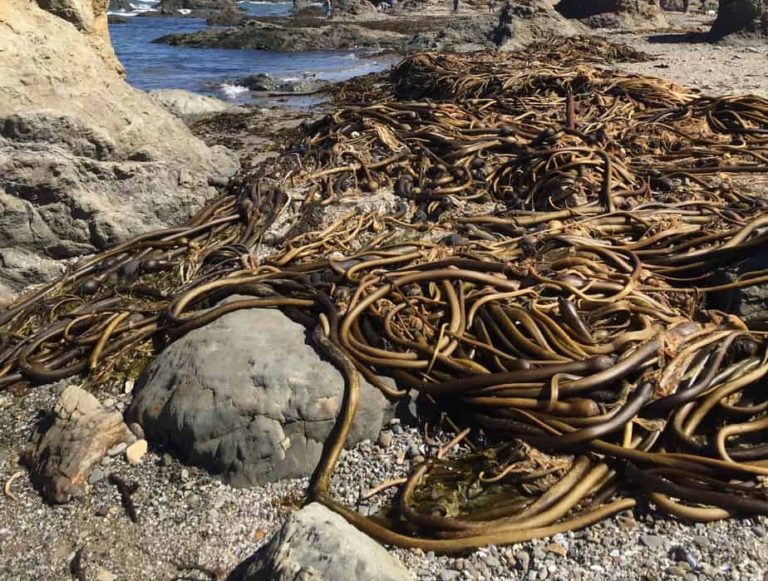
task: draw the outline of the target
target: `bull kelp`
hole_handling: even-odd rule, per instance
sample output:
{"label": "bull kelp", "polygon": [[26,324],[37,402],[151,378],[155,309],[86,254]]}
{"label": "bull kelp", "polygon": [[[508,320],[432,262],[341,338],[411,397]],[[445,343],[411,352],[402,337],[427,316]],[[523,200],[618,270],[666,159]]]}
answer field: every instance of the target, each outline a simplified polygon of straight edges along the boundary
{"label": "bull kelp", "polygon": [[[536,538],[590,525],[647,498],[661,510],[698,522],[768,513],[764,478],[768,473],[765,323],[712,308],[714,295],[768,282],[768,272],[741,268],[745,260],[768,248],[766,200],[758,193],[768,177],[768,100],[752,96],[708,97],[655,78],[618,74],[605,59],[642,59],[626,47],[586,38],[544,42],[520,53],[459,56],[427,53],[411,55],[386,74],[349,82],[337,89],[337,110],[304,129],[303,136],[282,155],[255,168],[183,226],[144,235],[80,262],[64,277],[25,296],[1,314],[0,385],[51,381],[87,372],[95,382],[180,335],[240,308],[279,308],[309,327],[316,345],[346,376],[345,402],[307,493],[383,543],[447,552]],[[331,477],[356,410],[360,375],[395,399],[416,391],[443,413],[456,436],[434,456],[414,466],[387,513],[369,518],[335,501],[330,490]]]}

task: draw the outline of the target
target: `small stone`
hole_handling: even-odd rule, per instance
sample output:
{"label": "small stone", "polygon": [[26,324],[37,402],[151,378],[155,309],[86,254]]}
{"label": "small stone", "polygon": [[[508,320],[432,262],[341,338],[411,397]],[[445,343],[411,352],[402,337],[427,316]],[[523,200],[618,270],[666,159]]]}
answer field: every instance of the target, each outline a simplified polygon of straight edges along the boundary
{"label": "small stone", "polygon": [[489,554],[490,555],[485,556],[484,558],[485,564],[489,567],[493,569],[500,567],[501,565],[498,559],[494,556]]}
{"label": "small stone", "polygon": [[413,446],[410,446],[407,452],[407,456],[409,459],[413,459],[421,455],[419,449],[416,445],[411,445]]}
{"label": "small stone", "polygon": [[459,571],[463,571],[466,567],[465,563],[465,559],[457,559],[453,565],[455,570]]}
{"label": "small stone", "polygon": [[636,520],[632,517],[625,516],[621,516],[617,519],[619,527],[629,530],[637,528],[638,524]]}
{"label": "small stone", "polygon": [[189,471],[186,469],[182,469],[180,473],[181,479],[184,480],[188,479],[189,477]]}
{"label": "small stone", "polygon": [[453,581],[458,578],[461,574],[457,571],[451,570],[443,570],[439,577],[440,581]]}
{"label": "small stone", "polygon": [[93,469],[90,474],[88,478],[89,484],[94,484],[104,479],[105,475],[104,471],[97,467],[97,468]]}
{"label": "small stone", "polygon": [[108,399],[105,399],[102,405],[106,408],[110,408],[114,407],[115,403],[116,403],[114,399],[110,398],[106,398]]}
{"label": "small stone", "polygon": [[121,442],[108,450],[107,454],[113,457],[118,455],[125,451],[128,445],[124,442]]}
{"label": "small stone", "polygon": [[129,464],[134,465],[140,463],[148,450],[148,444],[146,440],[142,439],[137,441],[126,449],[126,458]]}
{"label": "small stone", "polygon": [[520,551],[514,555],[515,561],[515,567],[519,570],[524,571],[524,572],[528,570],[530,565],[530,554],[526,551]]}
{"label": "small stone", "polygon": [[385,449],[389,448],[392,444],[393,438],[393,434],[389,431],[382,431],[378,438],[378,444],[381,448]]}
{"label": "small stone", "polygon": [[664,539],[656,535],[641,535],[640,538],[641,543],[647,547],[657,549],[663,547],[664,543]]}
{"label": "small stone", "polygon": [[391,427],[391,430],[394,435],[400,435],[403,433],[403,429],[401,425],[398,424]]}
{"label": "small stone", "polygon": [[567,549],[558,543],[550,543],[546,548],[547,552],[557,555],[561,557],[565,557],[568,553]]}
{"label": "small stone", "polygon": [[391,418],[393,419],[389,420],[388,425],[391,426],[399,425],[401,424],[401,420],[398,418]]}
{"label": "small stone", "polygon": [[161,458],[161,465],[165,467],[171,466],[173,460],[172,456],[168,453],[164,453]]}
{"label": "small stone", "polygon": [[752,526],[752,531],[757,537],[761,538],[766,536],[766,530],[764,527],[760,526]]}
{"label": "small stone", "polygon": [[694,537],[693,541],[696,546],[701,549],[703,549],[708,548],[710,544],[708,538],[702,535],[698,535]]}
{"label": "small stone", "polygon": [[110,506],[106,505],[105,505],[96,509],[95,513],[96,515],[101,517],[105,517],[109,514]]}
{"label": "small stone", "polygon": [[671,576],[674,577],[684,577],[686,572],[681,568],[677,565],[667,568],[666,573]]}
{"label": "small stone", "polygon": [[113,573],[108,570],[101,567],[98,567],[95,573],[94,579],[97,581],[115,581],[116,577]]}
{"label": "small stone", "polygon": [[258,542],[264,539],[266,535],[265,531],[261,529],[257,529],[254,533],[253,537],[256,542]]}
{"label": "small stone", "polygon": [[414,464],[419,464],[425,461],[425,457],[421,455],[418,455],[414,457],[413,456],[413,460]]}
{"label": "small stone", "polygon": [[698,563],[696,558],[687,550],[681,546],[675,546],[670,550],[669,555],[672,560],[677,562],[683,569],[689,570],[697,567]]}
{"label": "small stone", "polygon": [[132,393],[135,383],[134,379],[129,379],[125,381],[124,386],[124,394],[128,394]]}
{"label": "small stone", "polygon": [[128,426],[131,431],[137,439],[144,439],[145,435],[144,431],[140,424],[136,423],[137,422],[133,422],[128,424]]}

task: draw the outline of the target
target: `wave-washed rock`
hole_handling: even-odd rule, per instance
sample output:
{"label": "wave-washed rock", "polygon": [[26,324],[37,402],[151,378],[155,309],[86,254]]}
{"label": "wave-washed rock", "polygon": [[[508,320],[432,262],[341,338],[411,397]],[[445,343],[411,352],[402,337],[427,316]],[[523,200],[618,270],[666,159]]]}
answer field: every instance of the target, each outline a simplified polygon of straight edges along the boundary
{"label": "wave-washed rock", "polygon": [[232,109],[233,105],[219,99],[202,95],[179,89],[161,89],[148,92],[150,96],[167,110],[171,113],[179,117],[193,117],[226,111]]}
{"label": "wave-washed rock", "polygon": [[261,73],[237,79],[232,83],[245,87],[254,92],[301,93],[305,93],[316,92],[327,86],[329,82],[315,78],[306,78],[299,80],[288,81],[277,78],[265,73]]}
{"label": "wave-washed rock", "polygon": [[[335,422],[344,395],[344,378],[332,364],[320,358],[307,342],[305,328],[276,309],[250,309],[233,312],[189,333],[166,348],[148,368],[136,384],[134,399],[126,413],[129,422],[139,422],[150,441],[167,445],[178,453],[183,461],[207,468],[234,486],[248,486],[278,479],[310,475],[319,460],[322,447]],[[366,439],[375,439],[394,411],[392,405],[377,388],[361,380],[360,404],[347,444],[352,445]]]}
{"label": "wave-washed rock", "polygon": [[404,566],[381,545],[349,524],[340,516],[317,503],[311,503],[288,517],[284,525],[267,545],[246,562],[230,577],[230,581],[295,581],[355,580],[378,581],[405,581],[414,579]]}
{"label": "wave-washed rock", "polygon": [[59,260],[90,253],[142,232],[179,224],[217,192],[210,184],[219,183],[238,168],[235,156],[225,148],[208,148],[179,120],[142,92],[131,88],[124,80],[110,43],[106,21],[107,0],[40,0],[51,12],[28,0],[3,0],[0,4],[0,214],[0,298],[61,273],[64,268]]}
{"label": "wave-washed rock", "polygon": [[267,50],[278,52],[298,52],[324,50],[367,49],[385,49],[398,50],[403,48],[409,37],[396,32],[372,29],[356,24],[338,23],[309,27],[282,26],[248,19],[245,26],[227,29],[209,29],[187,34],[172,34],[163,36],[152,42],[181,46],[191,46],[215,48]]}

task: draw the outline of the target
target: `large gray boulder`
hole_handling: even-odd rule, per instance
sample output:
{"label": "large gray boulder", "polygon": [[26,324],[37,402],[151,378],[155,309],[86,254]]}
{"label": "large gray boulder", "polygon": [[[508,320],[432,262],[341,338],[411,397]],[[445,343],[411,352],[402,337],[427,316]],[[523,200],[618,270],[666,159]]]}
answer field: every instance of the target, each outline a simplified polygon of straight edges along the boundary
{"label": "large gray boulder", "polygon": [[126,84],[110,43],[106,23],[107,0],[39,0],[50,12],[27,0],[1,0],[0,5],[0,227],[0,300],[32,283],[43,282],[63,270],[59,260],[97,251],[133,235],[181,223],[217,192],[210,184],[219,183],[238,169],[235,156],[223,148],[209,148],[192,134],[184,124],[145,94]]}
{"label": "large gray boulder", "polygon": [[322,581],[334,580],[405,581],[413,578],[406,568],[381,545],[349,524],[340,516],[317,503],[312,503],[288,517],[283,526],[268,544],[259,551],[234,574],[229,578],[241,581]]}
{"label": "large gray boulder", "polygon": [[[323,444],[330,432],[340,408],[344,391],[344,378],[332,364],[320,358],[306,340],[306,330],[278,310],[252,309],[233,312],[185,335],[163,351],[137,381],[134,399],[126,413],[130,421],[138,421],[149,440],[169,445],[184,461],[207,468],[234,486],[249,486],[280,479],[310,475],[318,462]],[[376,438],[383,424],[390,419],[391,405],[379,390],[361,381],[360,403],[348,444]]]}

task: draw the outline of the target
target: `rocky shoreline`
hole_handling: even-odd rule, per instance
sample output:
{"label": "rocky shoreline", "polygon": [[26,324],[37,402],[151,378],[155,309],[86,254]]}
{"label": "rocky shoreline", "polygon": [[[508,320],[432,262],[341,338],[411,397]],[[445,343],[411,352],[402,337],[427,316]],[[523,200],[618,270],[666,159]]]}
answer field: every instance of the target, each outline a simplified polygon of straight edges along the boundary
{"label": "rocky shoreline", "polygon": [[[302,325],[273,309],[233,312],[169,345],[142,373],[140,379],[107,376],[89,396],[76,380],[34,386],[21,380],[0,391],[0,519],[0,576],[11,579],[245,579],[344,578],[451,580],[466,579],[562,580],[647,579],[709,579],[743,581],[768,575],[767,518],[758,516],[690,526],[645,505],[622,513],[589,528],[505,547],[491,546],[467,554],[440,556],[431,551],[384,548],[317,503],[303,507],[309,479],[341,404],[344,382],[340,373],[314,351]],[[99,250],[147,230],[176,226],[224,186],[239,164],[245,175],[265,160],[292,153],[300,126],[317,120],[333,106],[326,102],[310,113],[287,108],[231,107],[218,101],[170,91],[147,95],[126,87],[109,59],[96,61],[92,50],[79,56],[89,67],[54,72],[51,67],[14,76],[0,59],[0,87],[18,97],[22,111],[1,111],[0,152],[11,156],[0,184],[6,240],[0,254],[8,294],[52,275],[67,260]],[[498,46],[491,33],[499,19],[477,12],[462,18],[417,17],[424,27],[405,35],[411,20],[334,23],[313,22],[297,29],[289,20],[267,21],[167,40],[190,45],[294,51],[367,47],[403,52],[416,48],[465,50]],[[352,445],[343,450],[332,483],[333,497],[365,515],[375,515],[394,495],[393,489],[368,497],[373,489],[407,475],[413,466],[438,453],[454,435],[436,428],[425,440],[427,415],[410,399],[396,407],[366,382]],[[648,74],[663,68],[665,76],[721,94],[746,91],[768,96],[768,81],[760,74],[768,51],[744,52],[727,47],[685,45],[642,63],[612,63],[610,67]],[[61,103],[60,95],[27,95],[18,89],[32,78],[61,82],[68,76],[90,87],[85,98],[67,84],[69,96],[93,108],[41,116],[36,107]],[[392,193],[371,193],[345,200],[308,218],[328,224],[340,214],[397,214],[401,204]],[[560,20],[525,11],[511,22],[506,49],[553,32]],[[32,11],[35,25],[73,43],[82,42],[44,13]],[[644,36],[624,32],[620,39],[649,53],[661,45]],[[23,40],[33,37],[29,23],[0,11],[0,23],[8,18]],[[705,17],[673,17],[674,31],[706,26]],[[79,447],[94,443],[92,458],[68,458],[70,436]],[[117,183],[102,202],[89,199],[104,183]],[[106,106],[118,120],[102,125],[94,111]],[[24,263],[13,263],[15,246],[33,249]],[[281,90],[261,78],[252,79],[254,90]],[[259,246],[280,245],[282,236],[271,231]],[[109,200],[129,198],[134,207],[109,208]],[[49,488],[28,474],[38,471],[57,486]],[[0,39],[0,54],[23,52]],[[121,123],[133,114],[150,119],[146,124]],[[131,111],[107,105],[116,98],[130,105]],[[174,191],[171,201],[158,196],[158,191]],[[138,224],[126,223],[126,212],[136,216]],[[11,0],[21,15],[23,1]],[[31,232],[19,234],[26,220]],[[16,199],[16,213],[6,211]]]}

